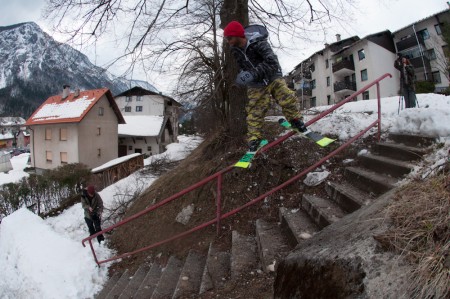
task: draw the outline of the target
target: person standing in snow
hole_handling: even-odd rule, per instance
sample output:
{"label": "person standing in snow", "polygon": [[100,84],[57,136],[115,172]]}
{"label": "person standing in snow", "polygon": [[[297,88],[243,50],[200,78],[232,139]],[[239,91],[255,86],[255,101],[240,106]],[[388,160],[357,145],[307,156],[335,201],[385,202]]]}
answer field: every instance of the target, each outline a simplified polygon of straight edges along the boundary
{"label": "person standing in snow", "polygon": [[[81,201],[82,207],[84,210],[84,215],[85,221],[88,227],[90,235],[92,235],[102,230],[101,227],[101,217],[103,210],[103,202],[101,196],[95,191],[95,187],[93,185],[89,185],[87,188],[82,190]],[[104,236],[101,234],[96,237],[100,244],[104,240]]]}
{"label": "person standing in snow", "polygon": [[272,97],[280,107],[281,106],[283,113],[287,120],[296,128],[302,132],[307,130],[296,107],[297,98],[294,92],[288,88],[286,83],[282,76],[281,68],[277,58],[267,40],[268,32],[266,28],[260,25],[251,25],[244,28],[238,21],[231,21],[224,29],[224,36],[240,68],[236,83],[248,87],[247,94],[249,100],[246,107],[248,132],[247,137],[249,151],[256,151],[262,138],[261,129],[266,114],[270,106]]}
{"label": "person standing in snow", "polygon": [[414,68],[410,61],[399,52],[398,58],[394,63],[394,67],[400,71],[400,86],[401,92],[404,98],[405,104],[405,108],[412,108],[416,107],[416,103],[415,84],[414,86],[415,80],[415,75]]}

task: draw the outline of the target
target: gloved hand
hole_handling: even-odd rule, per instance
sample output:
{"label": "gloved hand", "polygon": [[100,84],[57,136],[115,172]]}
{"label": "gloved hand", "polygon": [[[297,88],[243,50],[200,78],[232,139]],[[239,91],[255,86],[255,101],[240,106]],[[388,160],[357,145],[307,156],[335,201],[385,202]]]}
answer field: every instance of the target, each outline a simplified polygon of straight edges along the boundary
{"label": "gloved hand", "polygon": [[302,118],[296,118],[291,121],[291,125],[295,128],[301,132],[303,132],[307,131],[307,129],[305,125],[302,120]]}
{"label": "gloved hand", "polygon": [[240,85],[244,85],[244,86],[249,84],[249,83],[253,82],[254,78],[252,74],[250,72],[246,71],[242,71],[237,75],[236,82],[236,83]]}

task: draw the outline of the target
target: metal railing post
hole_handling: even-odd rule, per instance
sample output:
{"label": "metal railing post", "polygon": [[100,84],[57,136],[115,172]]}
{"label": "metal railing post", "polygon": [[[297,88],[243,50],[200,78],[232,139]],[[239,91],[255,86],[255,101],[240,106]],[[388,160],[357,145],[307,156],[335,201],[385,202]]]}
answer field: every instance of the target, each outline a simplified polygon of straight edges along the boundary
{"label": "metal railing post", "polygon": [[216,209],[217,224],[216,222],[217,235],[220,235],[220,227],[221,209],[221,198],[222,180],[222,174],[219,174],[217,178],[217,194],[216,205],[217,211]]}
{"label": "metal railing post", "polygon": [[380,85],[378,81],[376,85],[377,91],[377,96],[378,114],[378,134],[377,139],[379,143],[381,139],[381,100],[380,89]]}

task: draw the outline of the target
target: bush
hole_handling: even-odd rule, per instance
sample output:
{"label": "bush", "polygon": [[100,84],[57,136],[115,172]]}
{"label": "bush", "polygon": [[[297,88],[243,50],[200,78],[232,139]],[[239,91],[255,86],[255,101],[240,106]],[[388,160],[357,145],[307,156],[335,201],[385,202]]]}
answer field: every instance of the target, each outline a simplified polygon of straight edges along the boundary
{"label": "bush", "polygon": [[435,86],[434,82],[428,81],[419,81],[415,83],[416,94],[417,93],[434,93],[435,89]]}

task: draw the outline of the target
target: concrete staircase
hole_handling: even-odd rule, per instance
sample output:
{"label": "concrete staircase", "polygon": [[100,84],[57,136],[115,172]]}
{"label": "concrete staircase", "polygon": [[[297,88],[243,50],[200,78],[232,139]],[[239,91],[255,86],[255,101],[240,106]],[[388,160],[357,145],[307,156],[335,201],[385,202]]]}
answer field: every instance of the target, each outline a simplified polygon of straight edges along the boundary
{"label": "concrete staircase", "polygon": [[211,290],[215,291],[223,289],[227,284],[237,282],[251,271],[258,271],[267,276],[276,269],[277,264],[298,244],[306,239],[313,238],[316,232],[364,206],[368,205],[380,195],[395,187],[396,183],[412,170],[418,160],[428,152],[427,148],[434,142],[434,138],[427,137],[396,134],[390,134],[388,141],[375,144],[368,153],[357,157],[356,165],[345,167],[344,181],[336,182],[327,181],[325,185],[326,198],[304,193],[297,209],[279,208],[279,223],[272,223],[258,218],[255,223],[255,235],[244,235],[236,231],[232,231],[231,250],[221,251],[211,242],[207,255],[191,250],[183,262],[172,255],[163,269],[159,264],[143,264],[134,274],[126,272],[113,275],[96,298],[197,298]]}

